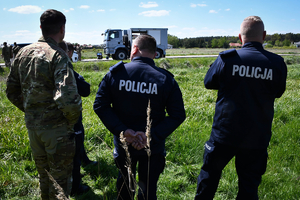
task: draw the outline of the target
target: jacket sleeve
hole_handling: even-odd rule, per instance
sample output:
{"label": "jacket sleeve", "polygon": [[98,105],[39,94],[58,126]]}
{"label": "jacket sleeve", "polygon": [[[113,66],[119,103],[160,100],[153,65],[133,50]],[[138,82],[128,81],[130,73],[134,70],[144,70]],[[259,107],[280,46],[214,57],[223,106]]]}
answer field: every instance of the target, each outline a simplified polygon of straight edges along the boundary
{"label": "jacket sleeve", "polygon": [[123,131],[127,130],[127,126],[121,122],[121,121],[115,113],[111,106],[112,102],[112,96],[110,90],[110,80],[109,76],[110,72],[109,73],[105,75],[99,86],[98,92],[97,92],[93,108],[95,112],[98,116],[102,122],[110,132],[117,136]]}
{"label": "jacket sleeve", "polygon": [[75,71],[74,70],[74,74],[76,81],[77,87],[79,95],[83,97],[86,97],[90,95],[90,84],[87,82],[85,80],[82,76]]}
{"label": "jacket sleeve", "polygon": [[[13,66],[10,68],[10,72],[7,81],[6,95],[10,102],[20,109],[20,110],[24,112],[23,101],[21,86],[17,69],[18,68]],[[14,65],[17,65],[17,60],[15,60]]]}
{"label": "jacket sleeve", "polygon": [[172,83],[173,81],[172,86],[170,90],[170,92],[167,98],[166,106],[166,110],[168,115],[158,124],[157,125],[152,127],[151,129],[151,133],[152,139],[158,142],[161,142],[167,138],[180,124],[184,121],[186,117],[183,100],[182,98],[182,94],[178,85],[176,81],[173,78]]}
{"label": "jacket sleeve", "polygon": [[71,64],[67,58],[68,57],[65,57],[58,60],[56,64],[54,75],[55,86],[56,90],[54,96],[54,100],[56,103],[58,107],[64,114],[70,125],[74,125],[77,122],[82,109],[82,104],[80,95],[78,93],[77,86],[73,71],[71,65]]}
{"label": "jacket sleeve", "polygon": [[220,56],[215,60],[215,61],[210,67],[206,74],[205,78],[204,79],[204,84],[207,89],[214,89],[218,90],[220,86],[220,75],[222,68],[224,65],[224,64]]}
{"label": "jacket sleeve", "polygon": [[279,82],[278,92],[277,92],[275,97],[278,98],[280,98],[283,94],[286,88],[286,84],[287,72],[287,67],[284,61],[283,62],[281,70],[281,78]]}

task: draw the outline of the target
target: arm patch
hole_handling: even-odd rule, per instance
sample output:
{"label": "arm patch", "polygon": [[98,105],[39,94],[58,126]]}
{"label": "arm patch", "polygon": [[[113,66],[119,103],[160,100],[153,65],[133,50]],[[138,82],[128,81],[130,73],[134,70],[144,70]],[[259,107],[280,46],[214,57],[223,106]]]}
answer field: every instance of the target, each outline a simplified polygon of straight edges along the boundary
{"label": "arm patch", "polygon": [[123,67],[124,65],[123,61],[122,61],[118,62],[118,63],[114,65],[109,68],[110,72],[113,73],[117,71]]}
{"label": "arm patch", "polygon": [[223,58],[226,58],[235,56],[237,54],[236,49],[231,49],[229,50],[220,52],[219,55],[220,56]]}

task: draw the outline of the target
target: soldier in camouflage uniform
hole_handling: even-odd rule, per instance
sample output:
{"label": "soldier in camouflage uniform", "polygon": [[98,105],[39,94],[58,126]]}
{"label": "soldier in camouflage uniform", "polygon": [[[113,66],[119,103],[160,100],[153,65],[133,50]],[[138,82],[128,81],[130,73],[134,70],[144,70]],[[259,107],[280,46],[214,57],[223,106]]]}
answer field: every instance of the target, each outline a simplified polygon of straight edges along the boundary
{"label": "soldier in camouflage uniform", "polygon": [[75,152],[75,145],[74,138],[70,137],[74,133],[73,128],[78,119],[82,109],[80,96],[78,94],[76,82],[72,69],[72,65],[67,55],[57,44],[64,39],[66,18],[61,12],[51,9],[45,11],[40,18],[42,32],[43,36],[35,43],[27,46],[21,49],[13,63],[7,82],[7,86],[6,93],[9,100],[16,106],[25,113],[25,120],[28,131],[31,149],[39,175],[41,194],[42,199],[57,199],[57,191],[52,182],[50,181],[46,171],[48,171],[57,183],[63,188],[65,196],[69,195],[71,187],[71,182],[73,159]]}
{"label": "soldier in camouflage uniform", "polygon": [[77,43],[76,50],[78,54],[78,60],[81,61],[81,54],[82,48],[79,43],[78,45]]}
{"label": "soldier in camouflage uniform", "polygon": [[11,48],[7,46],[7,42],[4,42],[3,45],[4,45],[2,49],[2,54],[1,54],[5,62],[5,66],[7,67],[11,67],[11,61],[10,63],[11,53]]}
{"label": "soldier in camouflage uniform", "polygon": [[14,47],[13,45],[12,50],[14,57],[15,58],[17,54],[20,49],[20,45],[19,47],[15,41],[14,43]]}

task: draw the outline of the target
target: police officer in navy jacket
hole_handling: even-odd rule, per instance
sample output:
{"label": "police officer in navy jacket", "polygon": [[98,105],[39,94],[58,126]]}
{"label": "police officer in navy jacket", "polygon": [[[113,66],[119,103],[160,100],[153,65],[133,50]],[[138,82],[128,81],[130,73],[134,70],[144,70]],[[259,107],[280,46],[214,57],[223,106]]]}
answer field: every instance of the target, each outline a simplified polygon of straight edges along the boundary
{"label": "police officer in navy jacket", "polygon": [[[172,74],[165,70],[155,66],[154,59],[156,52],[156,41],[152,36],[146,35],[141,35],[134,40],[131,51],[131,62],[126,64],[120,62],[110,68],[110,70],[104,77],[99,87],[94,104],[94,110],[103,123],[114,136],[114,154],[115,162],[120,171],[117,182],[118,195],[118,199],[133,199],[134,195],[134,191],[130,191],[126,163],[126,157],[125,152],[120,143],[120,133],[124,130],[124,135],[129,146],[129,151],[132,163],[131,167],[134,174],[138,162],[139,184],[138,199],[157,199],[156,194],[158,177],[163,171],[165,164],[165,139],[185,120],[185,113],[182,95],[179,87]],[[148,175],[148,157],[144,147],[146,139],[145,132],[147,116],[146,111],[150,99],[151,113],[150,117],[152,121],[151,134],[152,139],[150,146],[151,152],[149,176]],[[148,184],[147,177],[149,178],[149,189],[147,192]]]}
{"label": "police officer in navy jacket", "polygon": [[263,22],[258,16],[250,16],[245,19],[241,25],[239,37],[243,45],[242,49],[238,50],[229,50],[221,53],[213,64],[212,64],[205,77],[204,82],[206,89],[218,89],[218,97],[216,103],[214,119],[210,138],[205,145],[204,159],[202,168],[198,178],[197,193],[194,199],[213,199],[215,193],[217,189],[222,170],[233,157],[235,157],[235,164],[239,182],[238,184],[239,188],[237,199],[258,199],[258,187],[261,181],[261,176],[265,173],[268,155],[267,150],[271,136],[271,129],[274,112],[274,99],[281,97],[285,90],[286,84],[287,68],[282,57],[264,50],[262,44],[266,35]]}

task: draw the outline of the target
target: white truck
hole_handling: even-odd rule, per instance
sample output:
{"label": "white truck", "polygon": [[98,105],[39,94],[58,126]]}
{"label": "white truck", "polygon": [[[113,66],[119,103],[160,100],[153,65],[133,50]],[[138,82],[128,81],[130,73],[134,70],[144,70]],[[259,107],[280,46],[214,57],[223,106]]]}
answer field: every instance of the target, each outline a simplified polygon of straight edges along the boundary
{"label": "white truck", "polygon": [[122,60],[127,59],[130,55],[131,46],[132,42],[138,35],[147,34],[152,36],[156,39],[157,45],[156,57],[154,58],[158,58],[165,57],[166,53],[166,51],[165,51],[168,47],[168,41],[167,28],[131,28],[127,30],[115,29],[107,29],[103,35],[105,35],[104,42],[104,55],[105,53],[107,59],[111,56],[113,59],[118,60]]}

